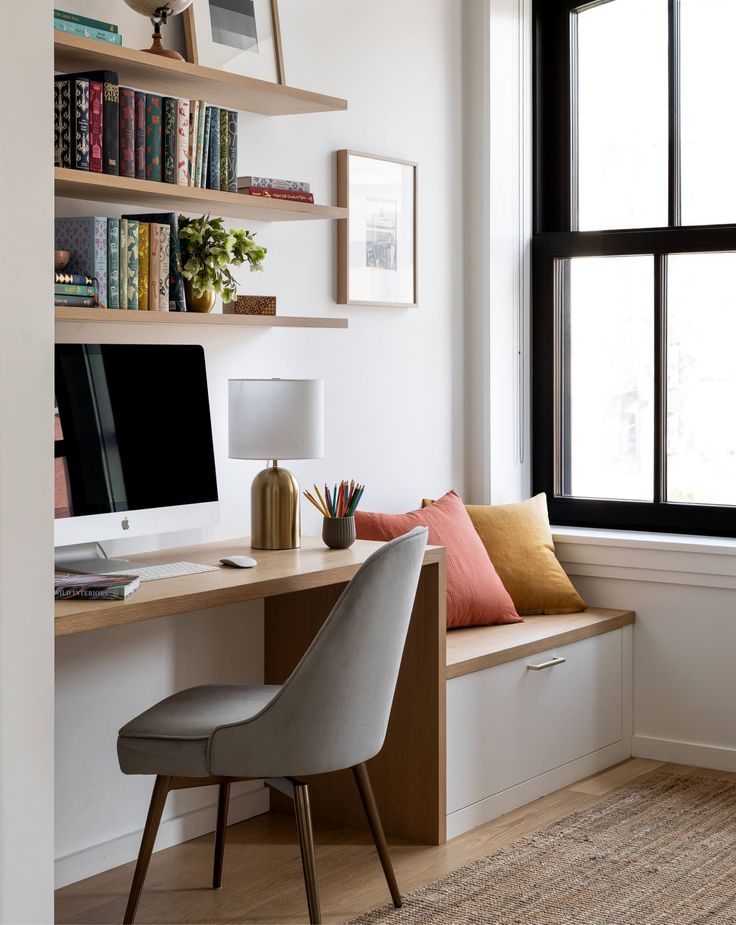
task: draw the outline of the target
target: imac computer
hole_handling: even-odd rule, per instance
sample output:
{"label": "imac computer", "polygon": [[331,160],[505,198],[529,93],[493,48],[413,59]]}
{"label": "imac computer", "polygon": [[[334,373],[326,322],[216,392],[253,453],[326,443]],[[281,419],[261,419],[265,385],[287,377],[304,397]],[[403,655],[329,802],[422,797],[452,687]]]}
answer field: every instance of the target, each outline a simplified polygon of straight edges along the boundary
{"label": "imac computer", "polygon": [[204,350],[197,345],[61,344],[56,346],[55,397],[55,540],[57,569],[92,572],[124,569],[128,562],[105,558],[99,542],[207,526],[219,522],[218,495]]}

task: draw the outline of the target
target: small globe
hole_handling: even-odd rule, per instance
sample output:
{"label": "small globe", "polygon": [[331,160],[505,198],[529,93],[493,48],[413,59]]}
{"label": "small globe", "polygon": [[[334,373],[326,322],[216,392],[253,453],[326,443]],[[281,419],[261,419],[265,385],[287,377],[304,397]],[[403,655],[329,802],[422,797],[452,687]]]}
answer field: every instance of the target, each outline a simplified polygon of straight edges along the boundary
{"label": "small globe", "polygon": [[126,4],[131,8],[142,15],[149,17],[156,15],[156,11],[163,8],[166,8],[168,16],[178,15],[191,5],[194,0],[125,0]]}

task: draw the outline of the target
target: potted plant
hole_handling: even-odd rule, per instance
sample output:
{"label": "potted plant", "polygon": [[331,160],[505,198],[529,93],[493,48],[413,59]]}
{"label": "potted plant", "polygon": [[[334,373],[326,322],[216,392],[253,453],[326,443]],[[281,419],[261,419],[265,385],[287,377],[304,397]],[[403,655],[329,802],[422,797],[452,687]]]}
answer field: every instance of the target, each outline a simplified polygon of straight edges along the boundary
{"label": "potted plant", "polygon": [[182,254],[182,274],[185,280],[187,311],[208,312],[213,308],[216,294],[220,295],[224,303],[233,301],[237,294],[237,284],[230,268],[248,262],[252,271],[262,271],[262,262],[268,251],[254,241],[255,235],[243,229],[226,230],[222,218],[211,218],[208,214],[194,219],[179,215],[179,236]]}

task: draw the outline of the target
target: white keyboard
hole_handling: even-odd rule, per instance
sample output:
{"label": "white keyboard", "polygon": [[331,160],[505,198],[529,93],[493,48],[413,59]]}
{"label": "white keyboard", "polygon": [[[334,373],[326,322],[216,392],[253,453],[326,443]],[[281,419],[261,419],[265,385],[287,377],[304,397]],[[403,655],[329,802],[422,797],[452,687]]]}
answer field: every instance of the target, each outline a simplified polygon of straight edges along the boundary
{"label": "white keyboard", "polygon": [[140,577],[141,581],[148,581],[171,578],[217,570],[219,567],[186,562],[175,562],[157,565],[138,567],[133,567],[118,571],[104,572],[109,575],[134,575]]}

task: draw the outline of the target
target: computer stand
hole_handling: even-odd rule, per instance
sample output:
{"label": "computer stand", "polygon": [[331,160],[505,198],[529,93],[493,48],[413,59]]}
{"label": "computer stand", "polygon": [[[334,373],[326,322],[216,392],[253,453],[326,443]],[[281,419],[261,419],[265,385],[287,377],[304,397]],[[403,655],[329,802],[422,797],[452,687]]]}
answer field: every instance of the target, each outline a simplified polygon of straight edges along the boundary
{"label": "computer stand", "polygon": [[[130,568],[132,564],[129,560],[120,558],[108,558],[100,544],[96,542],[58,547],[55,548],[55,571],[60,572],[65,572],[85,574],[104,574],[108,572],[119,572]],[[138,556],[135,564],[139,567],[143,564]]]}

